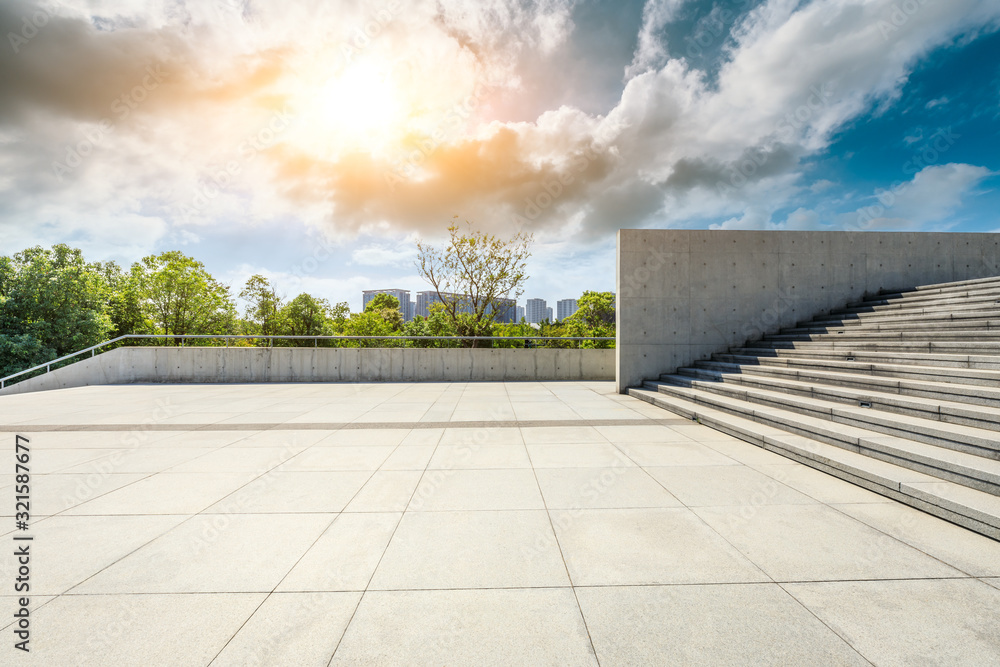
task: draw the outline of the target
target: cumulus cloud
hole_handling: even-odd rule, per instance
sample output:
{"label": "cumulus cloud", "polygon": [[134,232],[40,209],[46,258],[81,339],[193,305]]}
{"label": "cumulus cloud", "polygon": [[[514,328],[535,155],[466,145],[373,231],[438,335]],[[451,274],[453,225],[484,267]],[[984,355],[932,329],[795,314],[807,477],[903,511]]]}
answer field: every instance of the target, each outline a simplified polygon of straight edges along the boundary
{"label": "cumulus cloud", "polygon": [[872,203],[856,212],[860,221],[870,220],[867,225],[873,228],[882,226],[882,221],[889,219],[906,222],[910,229],[919,229],[929,224],[943,222],[962,204],[964,198],[973,193],[980,184],[995,173],[984,167],[958,163],[925,167],[914,175],[913,179],[875,192]]}
{"label": "cumulus cloud", "polygon": [[662,34],[663,29],[673,20],[686,0],[648,0],[643,9],[642,24],[638,37],[638,41],[632,61],[625,73],[626,78],[630,78],[644,71],[661,67],[668,58],[668,49]]}
{"label": "cumulus cloud", "polygon": [[[438,232],[456,212],[495,231],[525,229],[549,238],[600,239],[621,226],[680,225],[713,218],[731,226],[783,224],[797,229],[823,224],[803,210],[776,224],[770,218],[811,186],[802,179],[803,161],[824,151],[838,131],[860,115],[896,99],[916,62],[933,49],[965,35],[996,28],[1000,6],[988,0],[918,3],[918,10],[899,16],[893,0],[769,0],[732,19],[716,72],[701,71],[664,41],[663,34],[688,4],[683,0],[647,0],[620,98],[599,113],[585,111],[571,100],[524,122],[498,122],[492,112],[523,92],[522,68],[542,67],[573,40],[572,1],[456,0],[413,3],[166,3],[69,1],[59,5],[13,0],[0,4],[0,33],[20,34],[27,19],[45,8],[47,19],[26,42],[0,49],[0,162],[6,175],[0,179],[0,232],[13,240],[15,224],[86,238],[102,238],[111,219],[145,231],[119,248],[203,237],[202,228],[295,219],[339,239],[360,234],[398,234]],[[403,101],[386,101],[375,113],[396,102],[409,119],[396,132],[380,131],[375,147],[333,144],[337,123],[321,124],[331,105],[321,99],[326,82],[362,64],[392,80]],[[982,173],[949,165],[918,173],[911,192],[903,190],[893,216],[920,224],[947,213]],[[389,261],[392,251],[360,248],[355,263]],[[920,198],[937,187],[941,199]],[[358,100],[333,100],[343,109]]]}

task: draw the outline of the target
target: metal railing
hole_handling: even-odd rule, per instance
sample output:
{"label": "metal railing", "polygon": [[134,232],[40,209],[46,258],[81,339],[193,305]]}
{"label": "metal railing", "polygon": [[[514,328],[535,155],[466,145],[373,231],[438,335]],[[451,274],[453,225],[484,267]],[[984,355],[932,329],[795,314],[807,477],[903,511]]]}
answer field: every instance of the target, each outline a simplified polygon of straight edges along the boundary
{"label": "metal railing", "polygon": [[224,340],[227,349],[231,340],[264,339],[268,340],[268,347],[273,347],[273,340],[312,340],[317,348],[319,341],[391,340],[398,341],[521,341],[556,343],[567,341],[615,341],[615,337],[555,337],[533,336],[490,336],[486,337],[468,336],[335,336],[240,335],[189,334],[185,335],[163,334],[127,334],[29,368],[0,379],[0,389],[4,388],[10,380],[43,369],[48,373],[52,366],[90,352],[90,356],[94,357],[98,349],[129,339],[166,339],[180,342],[181,348],[188,339],[203,339]]}

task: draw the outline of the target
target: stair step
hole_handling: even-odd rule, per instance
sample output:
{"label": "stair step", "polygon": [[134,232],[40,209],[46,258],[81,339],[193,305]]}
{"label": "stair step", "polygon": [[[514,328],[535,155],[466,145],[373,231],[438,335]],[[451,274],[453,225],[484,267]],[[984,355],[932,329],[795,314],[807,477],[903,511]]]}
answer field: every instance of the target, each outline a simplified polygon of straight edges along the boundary
{"label": "stair step", "polygon": [[1000,308],[980,309],[961,311],[945,311],[914,315],[906,313],[888,313],[884,314],[872,313],[866,313],[846,315],[832,315],[828,314],[816,315],[810,320],[798,322],[799,325],[837,323],[852,325],[858,325],[866,323],[910,322],[925,323],[932,323],[952,321],[956,322],[983,319],[995,319],[1000,318]]}
{"label": "stair step", "polygon": [[[997,386],[1000,372],[990,370],[972,369],[957,369],[929,366],[838,361],[804,358],[775,358],[725,354],[716,354],[711,356],[715,360],[744,365],[770,365],[833,371],[843,373],[854,373],[881,377],[900,378],[969,385]],[[964,391],[970,391],[967,386]]]}
{"label": "stair step", "polygon": [[[727,407],[737,410],[753,410],[753,406],[761,405],[786,413],[804,416],[798,423],[814,419],[826,422],[820,425],[824,432],[832,430],[839,435],[831,436],[839,440],[842,434],[852,434],[855,441],[870,432],[880,433],[988,459],[1000,476],[1000,439],[994,431],[958,424],[943,424],[939,421],[912,416],[907,416],[814,398],[790,394],[774,390],[716,382],[707,382],[675,374],[662,376],[662,382],[655,383],[662,392],[677,394],[676,388],[686,392],[697,391],[708,392],[725,398]],[[790,423],[796,423],[796,419],[785,419]]]}
{"label": "stair step", "polygon": [[[895,393],[903,395],[938,399],[967,404],[1000,407],[1000,389],[943,382],[903,379],[847,372],[839,372],[817,368],[788,366],[780,363],[753,363],[741,364],[719,360],[695,362],[695,367],[724,371],[800,380],[806,382],[819,382],[824,384]],[[747,357],[762,362],[766,361],[756,357]],[[720,357],[733,355],[714,355]]]}
{"label": "stair step", "polygon": [[971,297],[955,303],[942,302],[942,303],[915,304],[897,303],[893,304],[836,308],[830,311],[830,315],[843,315],[873,313],[914,314],[971,311],[991,309],[996,309],[1000,299],[993,296],[986,297]]}
{"label": "stair step", "polygon": [[931,420],[968,426],[1000,432],[1000,409],[948,401],[902,395],[896,393],[857,389],[848,387],[742,373],[738,371],[730,372],[693,367],[679,369],[675,374],[710,383],[726,383],[762,389],[769,389],[811,398],[856,406],[863,402],[869,404],[871,409],[879,410]]}
{"label": "stair step", "polygon": [[990,494],[859,453],[804,436],[791,434],[784,430],[692,401],[677,397],[668,397],[658,391],[632,388],[627,391],[629,395],[711,427],[904,503],[1000,541],[1000,498]]}
{"label": "stair step", "polygon": [[922,293],[947,292],[968,287],[985,287],[993,283],[1000,284],[1000,276],[990,276],[986,277],[917,286],[907,290],[896,290],[891,293],[905,294]]}
{"label": "stair step", "polygon": [[833,333],[842,332],[846,333],[916,331],[926,330],[931,325],[935,331],[961,332],[966,331],[981,331],[1000,330],[1000,318],[981,318],[965,320],[944,320],[930,325],[926,321],[904,322],[900,321],[888,322],[837,324],[832,323],[824,324],[812,323],[781,329],[780,334],[813,333]]}
{"label": "stair step", "polygon": [[1000,355],[968,355],[927,353],[877,352],[844,348],[822,349],[811,348],[807,349],[795,348],[756,348],[732,348],[729,353],[749,356],[809,358],[832,360],[889,363],[909,365],[930,365],[954,368],[977,368],[987,370],[1000,370]]}
{"label": "stair step", "polygon": [[764,337],[764,341],[812,341],[835,340],[841,341],[848,340],[885,342],[900,341],[947,341],[962,342],[968,340],[974,342],[980,341],[989,342],[995,341],[995,345],[1000,345],[1000,329],[987,330],[977,329],[965,329],[942,331],[901,330],[881,331],[839,329],[829,333],[807,333],[773,334]]}
{"label": "stair step", "polygon": [[901,293],[881,295],[846,304],[846,308],[882,305],[905,304],[922,304],[961,303],[968,299],[979,299],[1000,298],[1000,287],[994,286],[972,289],[967,288],[945,293],[928,293],[906,294]]}
{"label": "stair step", "polygon": [[862,341],[831,338],[819,341],[788,341],[760,340],[747,344],[760,348],[812,350],[827,350],[840,349],[910,353],[931,353],[994,356],[998,349],[997,343],[969,341],[958,342],[952,341],[932,341],[928,342],[912,341]]}

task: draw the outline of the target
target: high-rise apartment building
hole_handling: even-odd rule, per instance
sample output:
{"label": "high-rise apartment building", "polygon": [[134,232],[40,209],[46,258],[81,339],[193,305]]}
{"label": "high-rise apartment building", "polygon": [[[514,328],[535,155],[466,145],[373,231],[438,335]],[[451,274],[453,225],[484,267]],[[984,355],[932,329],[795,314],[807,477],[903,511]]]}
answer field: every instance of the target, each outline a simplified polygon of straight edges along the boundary
{"label": "high-rise apartment building", "polygon": [[557,320],[562,321],[574,314],[577,310],[577,301],[574,299],[564,299],[557,302]]}
{"label": "high-rise apartment building", "polygon": [[516,306],[516,323],[520,323],[522,319],[525,319],[525,306]]}
{"label": "high-rise apartment building", "polygon": [[544,318],[550,322],[550,323],[553,322],[553,310],[551,307],[547,307],[546,310],[546,318]]}
{"label": "high-rise apartment building", "polygon": [[[417,292],[415,301],[414,316],[428,317],[429,312],[429,308],[432,304],[442,302],[436,291],[432,290]],[[456,312],[463,313],[471,313],[473,309],[469,304],[460,302]],[[461,298],[465,295],[459,295],[451,293],[441,293],[447,300],[456,297]]]}
{"label": "high-rise apartment building", "polygon": [[518,307],[513,299],[504,298],[499,300],[496,317],[494,321],[500,323],[513,323],[518,322],[517,315]]}
{"label": "high-rise apartment building", "polygon": [[536,298],[526,300],[525,315],[527,323],[540,323],[547,317],[547,308],[545,299]]}

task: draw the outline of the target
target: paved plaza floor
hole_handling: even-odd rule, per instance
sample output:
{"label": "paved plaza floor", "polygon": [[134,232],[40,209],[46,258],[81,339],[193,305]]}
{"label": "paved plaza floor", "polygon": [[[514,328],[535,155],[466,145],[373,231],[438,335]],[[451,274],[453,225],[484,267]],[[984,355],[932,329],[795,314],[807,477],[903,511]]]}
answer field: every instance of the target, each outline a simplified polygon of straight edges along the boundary
{"label": "paved plaza floor", "polygon": [[[1000,543],[615,392],[612,383],[453,383],[434,384],[141,385],[89,387],[0,397],[2,553],[0,571],[3,636],[0,665],[830,665],[1000,665]],[[30,544],[30,654],[14,650],[16,545]],[[27,531],[15,530],[15,435],[30,438],[30,523]]]}

